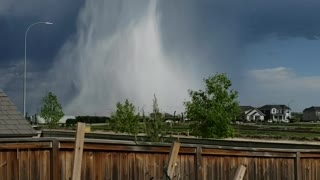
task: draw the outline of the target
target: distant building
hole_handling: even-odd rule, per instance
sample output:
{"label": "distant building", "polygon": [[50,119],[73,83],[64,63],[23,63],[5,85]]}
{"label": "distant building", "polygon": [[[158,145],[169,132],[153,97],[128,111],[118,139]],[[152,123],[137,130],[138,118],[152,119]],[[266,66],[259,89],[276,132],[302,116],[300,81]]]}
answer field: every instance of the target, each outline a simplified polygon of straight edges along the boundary
{"label": "distant building", "polygon": [[0,89],[0,138],[24,137],[32,137],[37,135],[37,133],[29,123],[17,109],[16,107],[5,93]]}
{"label": "distant building", "polygon": [[320,121],[320,107],[312,106],[303,110],[303,121]]}
{"label": "distant building", "polygon": [[250,106],[240,106],[241,111],[241,115],[240,120],[249,122],[254,121],[254,122],[257,121],[264,121],[265,114],[258,109],[254,107]]}
{"label": "distant building", "polygon": [[265,115],[266,120],[271,120],[277,122],[289,122],[289,121],[291,118],[291,110],[288,106],[284,105],[265,105],[261,107],[258,109],[266,115],[266,117]]}

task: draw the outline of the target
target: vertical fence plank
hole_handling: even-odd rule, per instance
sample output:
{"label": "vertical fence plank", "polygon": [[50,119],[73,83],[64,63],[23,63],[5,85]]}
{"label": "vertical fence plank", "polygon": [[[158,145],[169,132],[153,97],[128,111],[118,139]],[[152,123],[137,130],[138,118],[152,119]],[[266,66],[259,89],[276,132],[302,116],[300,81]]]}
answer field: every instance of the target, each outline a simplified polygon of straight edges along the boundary
{"label": "vertical fence plank", "polygon": [[29,165],[29,150],[22,150],[18,152],[19,156],[19,180],[29,180],[29,170],[30,172]]}
{"label": "vertical fence plank", "polygon": [[59,144],[58,139],[57,141],[56,139],[52,141],[52,148],[50,154],[50,163],[51,179],[54,180],[59,180]]}
{"label": "vertical fence plank", "polygon": [[95,161],[94,165],[95,165],[94,169],[95,173],[94,172],[95,176],[95,180],[104,180],[102,179],[106,178],[104,170],[105,164],[104,153],[102,152],[95,152],[94,155],[94,163]]}
{"label": "vertical fence plank", "polygon": [[194,164],[196,157],[195,159],[195,155],[190,155],[188,159],[188,169],[187,169],[189,173],[189,180],[193,180],[196,179],[196,173],[197,167],[195,163]]}
{"label": "vertical fence plank", "polygon": [[40,178],[40,170],[39,172],[40,166],[40,155],[39,150],[31,150],[33,151],[29,151],[30,155],[29,164],[30,162],[30,179],[33,180],[39,180]]}
{"label": "vertical fence plank", "polygon": [[72,178],[72,174],[73,162],[74,161],[73,158],[73,151],[65,151],[65,179],[70,180]]}
{"label": "vertical fence plank", "polygon": [[10,180],[8,179],[14,180],[18,179],[19,171],[19,163],[17,157],[17,151],[13,150],[11,150],[7,152],[7,160],[8,158],[7,165],[7,179]]}
{"label": "vertical fence plank", "polygon": [[195,165],[194,169],[195,167],[196,179],[198,180],[202,180],[203,177],[202,172],[202,148],[200,147],[196,147],[196,154],[195,161]]}
{"label": "vertical fence plank", "polygon": [[300,152],[296,152],[295,165],[295,180],[301,180],[301,156]]}
{"label": "vertical fence plank", "polygon": [[7,178],[7,160],[8,162],[7,157],[7,152],[5,151],[0,151],[0,179],[6,180]]}
{"label": "vertical fence plank", "polygon": [[49,179],[50,175],[50,165],[48,165],[50,162],[51,150],[43,150],[45,151],[40,151],[39,155],[40,157],[40,169],[39,167],[40,175],[40,179]]}
{"label": "vertical fence plank", "polygon": [[128,167],[129,169],[128,158],[128,154],[126,152],[122,152],[120,155],[120,160],[119,158],[120,164],[120,169],[119,167],[121,175],[121,177],[120,175],[121,179],[127,179],[129,178],[129,174],[128,174],[129,172]]}
{"label": "vertical fence plank", "polygon": [[93,179],[94,175],[94,167],[93,156],[93,152],[91,151],[87,151],[85,152],[84,153],[85,163],[83,163],[85,169],[86,175],[81,179],[91,179],[89,180]]}
{"label": "vertical fence plank", "polygon": [[66,152],[64,151],[59,151],[59,175],[60,179],[65,179],[69,180],[69,177],[67,177],[66,170]]}
{"label": "vertical fence plank", "polygon": [[119,152],[116,152],[112,153],[112,178],[115,179],[119,179],[121,177],[120,174],[120,168],[119,170],[120,166],[119,168],[120,164],[120,156]]}
{"label": "vertical fence plank", "polygon": [[113,175],[112,177],[112,161],[113,161],[112,157],[112,153],[110,152],[106,152],[105,155],[106,158],[105,163],[105,179],[112,179]]}

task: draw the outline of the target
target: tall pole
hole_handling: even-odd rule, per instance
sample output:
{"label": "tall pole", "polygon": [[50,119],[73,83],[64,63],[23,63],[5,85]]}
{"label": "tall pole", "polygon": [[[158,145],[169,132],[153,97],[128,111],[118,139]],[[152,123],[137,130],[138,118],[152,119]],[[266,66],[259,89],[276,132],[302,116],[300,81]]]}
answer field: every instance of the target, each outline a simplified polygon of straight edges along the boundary
{"label": "tall pole", "polygon": [[27,39],[28,31],[34,26],[39,24],[43,24],[50,25],[54,23],[48,22],[37,22],[32,24],[27,28],[27,29],[25,33],[25,52],[24,69],[24,84],[23,101],[23,115],[26,119],[26,89],[27,81],[26,83],[27,77]]}

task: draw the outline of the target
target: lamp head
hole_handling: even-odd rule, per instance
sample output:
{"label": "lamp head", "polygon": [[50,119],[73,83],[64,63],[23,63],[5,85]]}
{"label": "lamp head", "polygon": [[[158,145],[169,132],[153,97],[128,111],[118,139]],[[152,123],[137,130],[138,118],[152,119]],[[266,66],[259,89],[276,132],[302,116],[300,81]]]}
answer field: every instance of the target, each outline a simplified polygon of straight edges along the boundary
{"label": "lamp head", "polygon": [[54,24],[51,22],[45,22],[45,24],[50,25]]}

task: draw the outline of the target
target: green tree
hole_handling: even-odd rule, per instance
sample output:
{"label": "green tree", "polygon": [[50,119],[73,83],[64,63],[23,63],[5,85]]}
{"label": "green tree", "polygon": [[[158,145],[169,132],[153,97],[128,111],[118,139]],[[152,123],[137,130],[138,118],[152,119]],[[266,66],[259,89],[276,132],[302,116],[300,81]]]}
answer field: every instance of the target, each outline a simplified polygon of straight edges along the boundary
{"label": "green tree", "polygon": [[156,96],[154,94],[153,105],[153,111],[150,115],[151,119],[146,122],[145,123],[145,129],[148,139],[152,142],[163,142],[164,140],[164,136],[167,134],[166,131],[168,127],[168,126],[164,121],[165,119],[164,114],[160,113]]}
{"label": "green tree", "polygon": [[294,123],[295,122],[299,122],[303,120],[303,113],[299,112],[292,112],[291,115],[290,122]]}
{"label": "green tree", "polygon": [[221,74],[217,73],[217,74],[206,79],[204,79],[205,86],[206,86],[204,91],[202,90],[197,91],[189,90],[189,94],[191,98],[191,100],[183,103],[185,104],[187,117],[195,122],[190,126],[192,131],[195,135],[200,136],[206,138],[219,138],[230,137],[234,135],[234,130],[231,125],[231,121],[238,116],[240,111],[237,99],[238,95],[237,91],[230,90],[232,83],[225,74]]}
{"label": "green tree", "polygon": [[110,121],[110,125],[113,131],[118,132],[122,132],[127,133],[133,135],[135,135],[135,140],[139,130],[139,114],[136,113],[136,109],[134,105],[132,103],[131,104],[127,98],[124,104],[122,104],[119,102],[117,103],[116,108],[117,108],[115,112],[112,113]]}
{"label": "green tree", "polygon": [[49,92],[43,99],[43,104],[40,111],[40,116],[45,119],[45,121],[49,128],[53,128],[57,126],[58,125],[58,121],[64,116],[63,110],[61,105],[58,101],[57,96],[55,95],[51,92]]}

